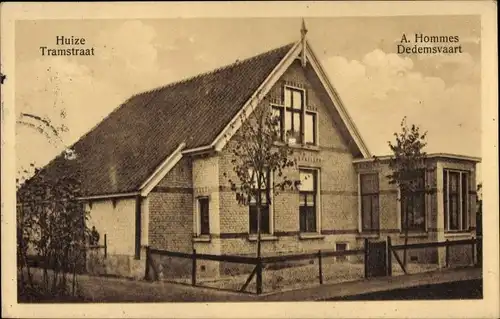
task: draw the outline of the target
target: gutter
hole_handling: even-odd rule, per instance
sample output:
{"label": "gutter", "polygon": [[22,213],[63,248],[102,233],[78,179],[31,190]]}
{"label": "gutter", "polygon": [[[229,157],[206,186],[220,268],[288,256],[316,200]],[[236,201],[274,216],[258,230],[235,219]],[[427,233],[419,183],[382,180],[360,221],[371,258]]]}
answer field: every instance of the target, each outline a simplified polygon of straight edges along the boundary
{"label": "gutter", "polygon": [[[476,157],[456,154],[446,153],[434,153],[430,154],[426,154],[428,159],[439,158],[452,159],[479,163],[481,162],[481,158],[480,157]],[[374,162],[375,158],[380,161],[387,161],[391,159],[392,155],[385,155],[381,156],[376,156],[369,158],[354,159],[352,162],[355,164],[359,163],[363,163]]]}

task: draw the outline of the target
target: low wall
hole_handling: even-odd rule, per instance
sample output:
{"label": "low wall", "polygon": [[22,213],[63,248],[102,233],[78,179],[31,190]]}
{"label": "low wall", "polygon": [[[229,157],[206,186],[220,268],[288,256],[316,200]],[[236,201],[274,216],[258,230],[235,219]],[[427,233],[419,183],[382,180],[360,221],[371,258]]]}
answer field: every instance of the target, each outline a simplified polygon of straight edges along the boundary
{"label": "low wall", "polygon": [[88,273],[94,275],[107,275],[130,278],[137,279],[143,279],[145,275],[145,255],[144,253],[140,260],[136,260],[134,256],[124,255],[107,255],[105,258],[103,253],[98,251],[90,251],[87,253],[86,268]]}
{"label": "low wall", "polygon": [[[155,278],[160,280],[165,279],[169,280],[182,279],[190,279],[192,274],[192,259],[188,258],[167,256],[155,253],[151,253],[151,263],[149,269],[150,274],[149,279],[153,279]],[[197,269],[196,274],[197,278],[215,278],[219,277],[219,266],[220,262],[207,260],[197,259],[196,264]]]}
{"label": "low wall", "polygon": [[185,279],[190,278],[192,271],[192,261],[187,258],[183,258],[166,256],[152,253],[150,256],[151,260],[149,272],[151,275],[149,279],[156,279],[160,280],[165,279]]}
{"label": "low wall", "polygon": [[[430,247],[428,248],[407,249],[406,253],[407,255],[407,260],[409,263],[422,264],[438,264],[438,254],[439,256],[438,250],[441,248],[435,247]],[[398,249],[396,251],[400,259],[403,260],[404,258],[404,249]],[[393,261],[396,258],[392,257]]]}
{"label": "low wall", "polygon": [[472,245],[457,245],[455,246],[450,246],[448,251],[449,255],[448,257],[449,259],[449,264],[451,267],[460,266],[465,266],[470,265],[474,263],[473,258],[473,254]]}

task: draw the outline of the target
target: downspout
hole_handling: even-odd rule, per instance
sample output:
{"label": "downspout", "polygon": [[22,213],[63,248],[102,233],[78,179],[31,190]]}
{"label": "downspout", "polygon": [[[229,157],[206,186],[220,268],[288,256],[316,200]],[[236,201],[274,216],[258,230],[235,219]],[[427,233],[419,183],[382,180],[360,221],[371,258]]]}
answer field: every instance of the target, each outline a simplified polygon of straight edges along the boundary
{"label": "downspout", "polygon": [[142,233],[141,235],[142,225],[141,221],[142,217],[142,201],[143,199],[140,195],[136,197],[135,219],[135,258],[136,260],[140,260],[141,250],[141,239]]}

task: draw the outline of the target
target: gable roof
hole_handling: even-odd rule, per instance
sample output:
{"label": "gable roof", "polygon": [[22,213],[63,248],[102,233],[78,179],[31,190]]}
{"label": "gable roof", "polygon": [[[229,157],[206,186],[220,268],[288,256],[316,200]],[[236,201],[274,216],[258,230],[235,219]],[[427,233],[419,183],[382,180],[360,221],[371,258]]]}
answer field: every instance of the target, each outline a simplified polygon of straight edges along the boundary
{"label": "gable roof", "polygon": [[121,195],[147,195],[152,189],[185,154],[208,150],[220,151],[241,125],[242,114],[249,115],[293,62],[303,52],[313,69],[327,95],[337,124],[342,131],[355,156],[367,158],[371,156],[353,122],[307,41],[299,41],[275,49],[236,63],[194,77],[133,96],[116,109],[101,122],[72,146],[78,156],[75,160],[67,161],[61,154],[43,169],[49,177],[57,177],[69,166],[78,169],[84,177],[82,181],[82,192],[86,198],[103,197],[113,197]]}
{"label": "gable roof", "polygon": [[190,149],[210,144],[231,120],[295,44],[291,43],[239,62],[175,83],[133,96],[116,109],[72,146],[78,157],[74,160],[68,161],[61,155],[48,164],[43,170],[49,178],[57,178],[67,165],[77,166],[84,177],[81,193],[87,196],[135,192],[183,142],[185,147]]}

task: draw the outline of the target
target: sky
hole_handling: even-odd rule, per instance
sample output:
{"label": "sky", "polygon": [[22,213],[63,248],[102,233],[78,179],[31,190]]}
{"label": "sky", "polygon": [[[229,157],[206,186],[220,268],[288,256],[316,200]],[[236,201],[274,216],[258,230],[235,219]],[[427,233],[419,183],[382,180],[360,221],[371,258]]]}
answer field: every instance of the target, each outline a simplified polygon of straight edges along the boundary
{"label": "sky", "polygon": [[[63,125],[68,128],[60,140],[49,139],[26,125],[18,125],[16,129],[16,152],[18,167],[25,167],[34,161],[38,167],[44,165],[64,149],[76,141],[132,95],[211,70],[300,39],[301,18],[177,18],[179,19],[107,20],[27,20],[16,22],[16,88],[15,92],[16,114],[31,113],[48,118],[57,126]],[[426,152],[442,152],[481,157],[481,43],[480,16],[392,16],[388,17],[361,17],[306,18],[307,37],[372,154],[377,155],[391,154],[387,142],[393,139],[393,133],[399,130],[401,119],[407,115],[407,123],[419,125],[423,131],[428,131]],[[404,34],[410,39],[416,34],[444,36],[459,36],[462,54],[397,55],[397,46]],[[40,46],[55,47],[56,36],[85,37],[87,48],[94,47],[95,56],[73,57],[40,56]]]}

